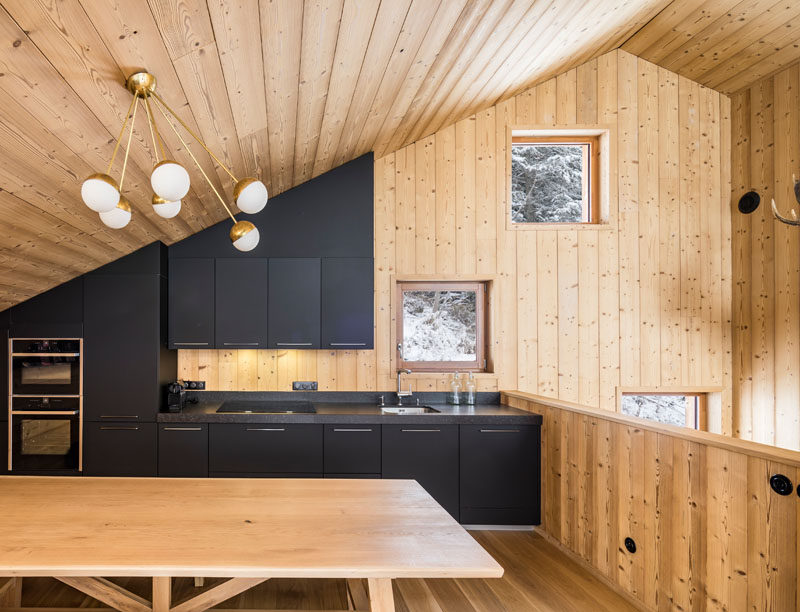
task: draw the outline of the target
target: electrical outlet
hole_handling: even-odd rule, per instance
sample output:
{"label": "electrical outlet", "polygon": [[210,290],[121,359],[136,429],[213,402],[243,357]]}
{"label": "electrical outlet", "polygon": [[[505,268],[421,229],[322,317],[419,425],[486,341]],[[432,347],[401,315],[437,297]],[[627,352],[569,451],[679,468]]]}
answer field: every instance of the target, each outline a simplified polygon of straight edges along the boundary
{"label": "electrical outlet", "polygon": [[188,390],[205,390],[205,381],[183,381],[184,387]]}
{"label": "electrical outlet", "polygon": [[315,391],[319,388],[316,381],[293,381],[292,388],[294,390],[311,391]]}

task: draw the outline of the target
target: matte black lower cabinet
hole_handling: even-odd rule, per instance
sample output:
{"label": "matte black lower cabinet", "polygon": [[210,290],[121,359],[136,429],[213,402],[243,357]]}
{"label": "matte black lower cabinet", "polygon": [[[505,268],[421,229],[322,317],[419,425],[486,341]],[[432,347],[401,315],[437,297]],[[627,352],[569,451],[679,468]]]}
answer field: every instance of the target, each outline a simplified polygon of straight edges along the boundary
{"label": "matte black lower cabinet", "polygon": [[538,426],[461,425],[460,431],[460,521],[465,524],[540,524],[540,430]]}
{"label": "matte black lower cabinet", "polygon": [[157,423],[127,423],[123,422],[105,423],[84,422],[84,476],[157,476]]}
{"label": "matte black lower cabinet", "polygon": [[225,473],[232,475],[252,474],[265,475],[323,474],[323,425],[311,424],[273,423],[253,423],[251,424],[211,424],[209,431],[209,472],[214,474]]}
{"label": "matte black lower cabinet", "polygon": [[208,424],[177,423],[175,424],[159,424],[158,429],[158,475],[164,477],[208,477]]}
{"label": "matte black lower cabinet", "polygon": [[381,425],[358,425],[346,424],[344,425],[324,425],[324,471],[327,477],[350,474],[356,477],[360,474],[379,475],[381,471]]}
{"label": "matte black lower cabinet", "polygon": [[425,488],[427,492],[455,518],[459,520],[459,440],[458,425],[386,425],[382,426],[382,478],[407,479],[415,479]]}

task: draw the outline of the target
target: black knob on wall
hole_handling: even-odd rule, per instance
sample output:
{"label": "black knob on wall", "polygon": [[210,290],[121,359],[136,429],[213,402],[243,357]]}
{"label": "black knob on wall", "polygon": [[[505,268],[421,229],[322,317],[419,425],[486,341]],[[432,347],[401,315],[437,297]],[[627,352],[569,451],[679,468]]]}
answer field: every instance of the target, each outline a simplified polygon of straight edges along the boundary
{"label": "black knob on wall", "polygon": [[624,545],[627,551],[631,553],[635,553],[637,549],[635,541],[630,537],[626,537],[624,541]]}
{"label": "black knob on wall", "polygon": [[[790,495],[794,489],[793,485],[789,478],[782,474],[775,474],[770,477],[770,485],[773,490],[780,495],[785,496]],[[799,496],[800,492],[798,492]]]}
{"label": "black knob on wall", "polygon": [[738,208],[741,213],[746,214],[751,214],[757,209],[760,203],[760,197],[758,193],[754,191],[749,191],[741,197],[738,203]]}

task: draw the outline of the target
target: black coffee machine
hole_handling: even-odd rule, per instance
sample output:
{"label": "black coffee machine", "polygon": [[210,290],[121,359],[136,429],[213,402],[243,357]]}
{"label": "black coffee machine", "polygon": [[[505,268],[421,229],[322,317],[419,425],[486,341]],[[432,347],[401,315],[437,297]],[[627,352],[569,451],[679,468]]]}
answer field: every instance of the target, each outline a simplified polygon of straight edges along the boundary
{"label": "black coffee machine", "polygon": [[182,380],[168,384],[167,392],[167,411],[173,413],[177,413],[182,411],[185,405],[186,399],[185,386]]}

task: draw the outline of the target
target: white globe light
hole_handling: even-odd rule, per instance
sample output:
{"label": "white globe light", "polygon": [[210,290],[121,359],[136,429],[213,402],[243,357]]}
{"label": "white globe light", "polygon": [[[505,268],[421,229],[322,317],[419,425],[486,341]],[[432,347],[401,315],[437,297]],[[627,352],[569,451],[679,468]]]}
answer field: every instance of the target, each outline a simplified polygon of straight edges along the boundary
{"label": "white globe light", "polygon": [[267,189],[263,182],[251,177],[239,180],[234,189],[234,197],[237,207],[243,212],[249,214],[254,214],[260,212],[266,205],[268,198],[268,194]]}
{"label": "white globe light", "polygon": [[115,229],[121,229],[128,225],[131,219],[132,215],[130,204],[124,196],[121,196],[117,206],[111,210],[102,212],[99,215],[103,223],[110,228]]}
{"label": "white globe light", "polygon": [[97,173],[88,177],[83,183],[81,189],[81,195],[84,202],[90,209],[96,212],[105,212],[113,210],[120,201],[120,195],[116,181],[106,174]]}
{"label": "white globe light", "polygon": [[152,198],[152,206],[157,215],[167,219],[175,217],[181,210],[181,200],[173,201],[167,201],[154,194]]}
{"label": "white globe light", "polygon": [[156,165],[151,175],[151,185],[156,195],[170,202],[181,200],[189,191],[190,183],[189,175],[185,168],[176,162],[169,160],[165,160]]}
{"label": "white globe light", "polygon": [[258,229],[249,221],[238,221],[232,228],[230,232],[230,237],[235,248],[244,252],[250,251],[257,246],[260,238]]}

